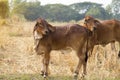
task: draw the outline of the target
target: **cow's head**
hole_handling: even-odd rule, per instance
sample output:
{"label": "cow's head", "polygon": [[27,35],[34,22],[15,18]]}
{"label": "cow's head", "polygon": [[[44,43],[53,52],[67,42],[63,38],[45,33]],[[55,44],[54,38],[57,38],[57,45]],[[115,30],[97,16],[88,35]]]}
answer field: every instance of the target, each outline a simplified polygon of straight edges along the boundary
{"label": "cow's head", "polygon": [[101,23],[99,21],[90,16],[86,16],[84,21],[85,27],[87,27],[89,30],[94,31],[96,29],[97,25],[97,24]]}
{"label": "cow's head", "polygon": [[35,24],[33,32],[35,40],[36,39],[41,39],[45,34],[46,36],[49,32],[53,32],[54,30],[54,28],[49,24],[48,23],[48,22],[41,18],[39,18],[38,20],[37,18],[36,24]]}
{"label": "cow's head", "polygon": [[33,34],[35,42],[35,49],[36,51],[39,45],[40,40],[45,36],[50,34],[49,33],[54,31],[54,27],[51,27],[53,26],[48,23],[48,22],[41,18],[39,18],[39,20],[38,18],[34,27]]}

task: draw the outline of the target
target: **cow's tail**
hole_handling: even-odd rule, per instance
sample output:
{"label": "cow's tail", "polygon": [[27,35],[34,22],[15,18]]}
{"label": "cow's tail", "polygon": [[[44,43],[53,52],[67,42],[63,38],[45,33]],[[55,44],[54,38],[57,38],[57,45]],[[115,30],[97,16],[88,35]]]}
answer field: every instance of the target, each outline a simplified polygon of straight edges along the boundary
{"label": "cow's tail", "polygon": [[94,46],[90,46],[88,38],[85,43],[85,60],[86,62],[88,58],[92,55],[93,49]]}
{"label": "cow's tail", "polygon": [[88,44],[87,39],[84,45],[84,49],[85,57],[85,62],[87,62],[89,56],[87,55],[89,55],[88,51],[89,53],[88,48]]}
{"label": "cow's tail", "polygon": [[119,44],[119,49],[118,58],[120,58],[120,41]]}

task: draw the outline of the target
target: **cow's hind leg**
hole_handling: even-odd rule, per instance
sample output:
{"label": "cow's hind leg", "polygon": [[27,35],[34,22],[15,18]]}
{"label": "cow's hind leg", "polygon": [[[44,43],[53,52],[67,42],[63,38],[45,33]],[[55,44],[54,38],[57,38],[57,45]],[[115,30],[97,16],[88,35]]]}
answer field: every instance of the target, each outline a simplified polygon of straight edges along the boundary
{"label": "cow's hind leg", "polygon": [[[85,54],[81,52],[81,53],[77,53],[77,56],[78,56],[79,60],[78,64],[75,70],[74,77],[75,80],[77,80],[78,77],[79,71],[82,65],[85,62]],[[86,64],[84,66],[86,66]],[[86,71],[86,70],[83,70]],[[85,69],[86,69],[86,68]]]}
{"label": "cow's hind leg", "polygon": [[48,68],[50,59],[50,55],[51,54],[47,53],[43,55],[43,58],[42,62],[43,66],[42,67],[41,74],[45,79],[48,75]]}
{"label": "cow's hind leg", "polygon": [[88,57],[88,53],[86,51],[85,56],[83,63],[83,78],[87,73],[86,69],[87,65]]}

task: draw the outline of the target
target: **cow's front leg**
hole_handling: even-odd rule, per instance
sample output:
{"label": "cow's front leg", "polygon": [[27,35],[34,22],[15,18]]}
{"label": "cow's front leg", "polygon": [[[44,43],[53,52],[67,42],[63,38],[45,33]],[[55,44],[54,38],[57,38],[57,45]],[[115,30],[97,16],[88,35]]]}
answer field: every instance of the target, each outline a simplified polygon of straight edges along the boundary
{"label": "cow's front leg", "polygon": [[43,77],[44,73],[44,54],[41,55],[42,59],[42,63],[41,68],[41,73],[40,73]]}
{"label": "cow's front leg", "polygon": [[42,72],[41,74],[45,79],[48,75],[48,69],[50,58],[50,53],[45,53],[43,56],[42,64],[42,68],[41,72]]}

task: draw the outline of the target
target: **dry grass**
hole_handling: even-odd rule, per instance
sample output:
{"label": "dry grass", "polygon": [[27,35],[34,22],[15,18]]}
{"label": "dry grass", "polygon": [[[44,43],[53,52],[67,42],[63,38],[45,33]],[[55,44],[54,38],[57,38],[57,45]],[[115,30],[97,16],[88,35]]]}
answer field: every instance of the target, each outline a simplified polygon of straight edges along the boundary
{"label": "dry grass", "polygon": [[[20,77],[27,76],[23,74],[33,74],[34,74],[33,76],[38,78],[38,76],[37,76],[40,71],[41,65],[41,57],[36,55],[33,49],[33,43],[32,30],[35,23],[36,22],[16,22],[14,23],[9,23],[9,25],[5,26],[0,26],[0,71],[1,77],[0,75],[0,80],[10,80],[8,79],[6,78],[12,77],[14,78],[15,76],[15,79],[10,78],[12,79],[11,80],[16,80],[16,76],[17,77]],[[117,58],[117,54],[118,50],[117,48],[117,52],[111,51],[110,45],[105,46],[107,47],[96,46],[94,50],[93,55],[89,58],[87,70],[88,72],[86,78],[88,80],[120,80],[120,60],[118,59]],[[55,80],[70,80],[70,76],[72,76],[74,69],[78,61],[78,59],[73,50],[71,53],[61,54],[61,52],[57,51],[52,51],[51,56],[50,67],[49,65],[50,71],[50,75],[55,76],[57,75],[62,76],[69,76],[67,78],[62,77],[64,78],[57,77],[59,78],[54,77],[54,79]],[[63,25],[68,23],[59,23],[55,22],[50,24],[59,25]],[[20,80],[30,80],[29,76],[32,77],[29,75],[28,75],[26,79],[21,79],[23,78],[17,79]],[[9,75],[11,74],[16,74],[13,76]],[[76,23],[73,21],[69,22],[72,23]],[[21,76],[16,75],[18,74],[21,74]],[[82,69],[79,71],[82,72]],[[116,42],[116,46],[118,46],[117,44]],[[53,78],[52,79],[49,80],[52,80]]]}

